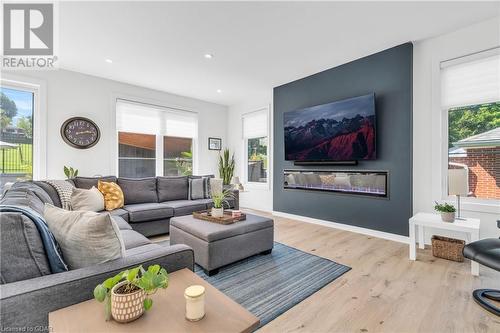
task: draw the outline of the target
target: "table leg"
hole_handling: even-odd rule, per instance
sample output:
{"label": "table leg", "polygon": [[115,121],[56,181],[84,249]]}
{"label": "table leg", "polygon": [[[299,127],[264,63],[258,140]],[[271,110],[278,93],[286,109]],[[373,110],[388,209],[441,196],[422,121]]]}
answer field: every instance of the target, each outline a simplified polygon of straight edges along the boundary
{"label": "table leg", "polygon": [[412,260],[416,260],[416,244],[415,229],[416,227],[414,223],[410,221],[409,226],[409,242],[410,240],[409,249],[409,259]]}
{"label": "table leg", "polygon": [[[479,276],[479,265],[476,261],[472,261],[471,259],[471,274],[475,276]],[[474,242],[478,240],[479,240],[479,231],[475,231],[470,234],[470,242]]]}
{"label": "table leg", "polygon": [[421,224],[419,227],[418,225],[418,236],[419,248],[421,249],[425,249],[424,236],[424,228]]}

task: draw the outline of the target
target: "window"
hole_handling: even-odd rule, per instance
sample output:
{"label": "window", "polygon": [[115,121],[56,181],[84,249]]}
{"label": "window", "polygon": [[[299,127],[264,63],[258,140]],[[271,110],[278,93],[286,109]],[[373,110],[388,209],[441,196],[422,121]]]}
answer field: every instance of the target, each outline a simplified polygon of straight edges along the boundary
{"label": "window", "polygon": [[243,116],[243,136],[245,147],[246,175],[246,181],[249,183],[268,183],[268,119],[267,110],[262,110],[250,113]]}
{"label": "window", "polygon": [[163,145],[164,149],[164,170],[163,174],[166,176],[171,176],[192,175],[192,138],[182,138],[169,136],[165,136]]}
{"label": "window", "polygon": [[446,113],[448,138],[447,142],[448,162],[448,168],[465,168],[468,172],[469,196],[481,199],[500,199],[500,174],[499,170],[500,160],[500,56],[497,49],[465,57],[442,63],[441,77],[442,85],[442,105]]}
{"label": "window", "polygon": [[135,133],[119,132],[118,134],[119,150],[118,159],[119,157],[119,175],[122,177],[138,178],[143,177],[154,177],[156,174],[156,135]]}
{"label": "window", "polygon": [[0,190],[8,182],[13,182],[21,180],[29,180],[33,178],[33,119],[35,107],[35,92],[32,90],[26,90],[15,87],[1,86],[0,91],[1,98],[0,105],[0,120],[1,124],[0,143],[0,166],[1,170],[0,179]]}
{"label": "window", "polygon": [[138,178],[142,177],[187,175],[192,174],[193,166],[193,145],[197,130],[197,118],[195,113],[128,101],[119,99],[116,106],[117,116],[118,144],[118,175],[122,177]]}

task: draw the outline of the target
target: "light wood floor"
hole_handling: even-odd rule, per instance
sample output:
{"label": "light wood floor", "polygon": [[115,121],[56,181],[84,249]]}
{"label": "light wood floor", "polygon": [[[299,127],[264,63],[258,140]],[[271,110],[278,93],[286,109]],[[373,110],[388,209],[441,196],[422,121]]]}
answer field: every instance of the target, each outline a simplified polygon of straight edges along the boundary
{"label": "light wood floor", "polygon": [[[400,243],[275,216],[273,216],[275,223],[275,240],[282,243],[319,256],[350,266],[351,270],[259,330],[258,333],[295,332],[396,332],[500,332],[500,318],[485,311],[476,304],[472,298],[472,290],[480,288],[493,288],[500,289],[500,273],[482,266],[480,270],[480,277],[473,277],[470,273],[470,262],[457,263],[433,257],[429,249],[421,250],[417,248],[418,261],[408,261],[408,246]],[[271,216],[266,213],[253,211],[258,214]]]}
{"label": "light wood floor", "polygon": [[474,302],[471,294],[472,290],[483,287],[500,289],[500,273],[481,266],[481,277],[473,277],[470,273],[470,262],[458,263],[433,257],[430,249],[418,250],[418,261],[408,261],[408,246],[400,243],[275,216],[275,240],[307,252],[350,266],[351,270],[259,330],[259,333],[276,332],[500,332],[500,318],[485,311]]}

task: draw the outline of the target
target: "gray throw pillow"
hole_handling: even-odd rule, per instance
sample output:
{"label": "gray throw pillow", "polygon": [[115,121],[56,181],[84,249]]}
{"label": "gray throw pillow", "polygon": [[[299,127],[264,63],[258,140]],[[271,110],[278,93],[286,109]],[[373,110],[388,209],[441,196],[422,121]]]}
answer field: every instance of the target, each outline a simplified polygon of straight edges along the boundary
{"label": "gray throw pillow", "polygon": [[201,178],[197,179],[189,179],[189,200],[193,200],[204,199],[207,195],[208,182],[208,178]]}
{"label": "gray throw pillow", "polygon": [[60,246],[65,260],[71,270],[90,266],[98,264],[123,257],[125,252],[124,243],[117,225],[108,213],[100,213],[84,211],[68,211],[46,204],[44,212],[45,219],[49,227]]}
{"label": "gray throw pillow", "polygon": [[104,210],[104,196],[97,188],[93,187],[88,190],[86,189],[74,188],[72,193],[71,200],[71,204],[72,210],[90,211],[97,212]]}

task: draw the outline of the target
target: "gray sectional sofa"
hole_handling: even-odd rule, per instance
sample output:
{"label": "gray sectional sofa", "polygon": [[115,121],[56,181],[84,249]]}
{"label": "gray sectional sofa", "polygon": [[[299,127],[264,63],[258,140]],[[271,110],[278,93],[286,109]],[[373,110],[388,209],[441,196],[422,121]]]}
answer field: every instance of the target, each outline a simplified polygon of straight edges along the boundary
{"label": "gray sectional sofa", "polygon": [[[98,180],[116,182],[121,188],[124,194],[125,200],[125,207],[109,212],[114,216],[120,216],[131,225],[132,229],[148,237],[168,233],[170,224],[170,218],[177,216],[182,216],[191,214],[195,211],[204,210],[212,207],[212,199],[188,200],[189,178],[198,178],[203,176],[156,177],[136,179],[126,178],[119,178],[112,176],[106,177],[77,177],[72,180],[75,187],[89,189],[93,186],[97,186]],[[43,188],[57,201],[57,192],[49,185],[39,182],[34,183],[45,187]],[[229,200],[230,208],[238,209],[239,205],[238,191],[234,191],[234,198]],[[56,202],[56,206],[60,206],[60,202]],[[205,176],[206,177],[213,177],[213,175]]]}
{"label": "gray sectional sofa", "polygon": [[[188,245],[163,246],[152,242],[143,235],[153,235],[168,232],[170,218],[208,207],[210,203],[207,199],[199,200],[187,200],[187,178],[164,179],[154,178],[137,180],[103,177],[103,180],[116,181],[125,192],[126,207],[110,212],[119,227],[126,247],[125,257],[89,267],[52,274],[43,241],[35,223],[25,214],[18,212],[0,212],[0,330],[39,330],[44,331],[48,330],[48,313],[55,310],[93,298],[93,288],[105,279],[133,266],[159,264],[169,272],[185,268],[194,269],[194,252]],[[0,205],[25,207],[42,215],[45,203],[61,206],[61,201],[54,188],[44,182],[20,182],[13,185],[0,201]],[[89,188],[97,184],[97,178],[78,177],[73,181],[76,187]]]}

